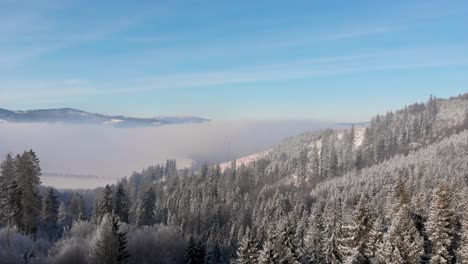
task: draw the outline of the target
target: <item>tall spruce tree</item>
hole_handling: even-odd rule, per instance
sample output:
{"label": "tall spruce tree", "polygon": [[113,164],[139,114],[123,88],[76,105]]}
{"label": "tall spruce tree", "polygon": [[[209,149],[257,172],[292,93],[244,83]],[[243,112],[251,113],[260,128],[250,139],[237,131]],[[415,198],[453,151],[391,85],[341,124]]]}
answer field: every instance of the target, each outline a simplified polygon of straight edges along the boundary
{"label": "tall spruce tree", "polygon": [[16,168],[18,185],[21,190],[22,194],[23,220],[22,222],[21,231],[28,235],[31,235],[35,239],[41,212],[41,208],[42,202],[38,187],[40,183],[41,169],[39,165],[39,160],[34,152],[31,150],[27,152],[25,152],[20,156],[18,155],[15,162],[16,164]]}
{"label": "tall spruce tree", "polygon": [[323,235],[325,230],[324,229],[322,214],[319,210],[313,212],[310,218],[309,228],[306,234],[305,243],[305,252],[306,262],[309,263],[319,264],[324,262],[324,245],[325,239]]}
{"label": "tall spruce tree", "polygon": [[128,223],[129,217],[129,207],[127,195],[122,184],[120,183],[119,183],[115,194],[114,205],[114,213],[119,217],[122,222]]}
{"label": "tall spruce tree", "polygon": [[126,252],[126,244],[124,240],[121,242],[118,228],[119,226],[115,223],[118,222],[117,217],[107,214],[105,214],[102,219],[94,236],[91,242],[91,246],[90,253],[91,263],[98,264],[116,264],[125,263],[128,256],[125,252]]}
{"label": "tall spruce tree", "polygon": [[277,250],[276,251],[275,243],[273,242],[271,237],[267,237],[269,238],[265,241],[263,246],[261,250],[259,251],[258,256],[258,263],[261,264],[279,264],[280,262]]}
{"label": "tall spruce tree", "polygon": [[50,240],[57,238],[58,230],[58,215],[59,203],[54,191],[51,187],[49,189],[44,198],[42,210],[42,221]]}
{"label": "tall spruce tree", "polygon": [[235,263],[240,264],[258,263],[258,255],[257,251],[258,251],[257,245],[250,234],[250,230],[247,228],[246,232],[241,242],[237,251],[237,257],[235,261]]}
{"label": "tall spruce tree", "polygon": [[337,201],[330,205],[326,207],[327,215],[325,219],[326,224],[325,229],[325,233],[326,237],[323,248],[325,261],[327,263],[342,263],[344,259],[341,244],[341,238],[343,237],[342,230],[342,218],[341,201],[339,198]]}
{"label": "tall spruce tree", "polygon": [[188,245],[185,254],[185,263],[190,264],[201,264],[205,263],[205,259],[206,251],[204,245],[200,242],[197,243],[193,237],[192,235],[189,239]]}
{"label": "tall spruce tree", "polygon": [[151,187],[146,191],[145,191],[139,203],[137,210],[137,215],[136,224],[139,226],[149,226],[155,224],[156,218],[155,211],[155,207],[156,199],[155,194],[152,188]]}
{"label": "tall spruce tree", "polygon": [[293,224],[289,221],[285,221],[280,228],[278,236],[277,246],[280,251],[279,258],[280,256],[280,263],[289,264],[299,264],[301,261],[301,254],[298,246],[295,240],[295,233]]}
{"label": "tall spruce tree", "polygon": [[0,186],[1,190],[0,197],[0,223],[10,226],[15,226],[21,229],[22,227],[23,215],[22,196],[22,192],[18,185],[16,177],[16,167],[15,161],[9,153],[5,159],[0,166]]}
{"label": "tall spruce tree", "polygon": [[368,202],[367,198],[361,198],[357,208],[354,212],[352,222],[353,220],[352,226],[349,230],[351,231],[348,242],[348,246],[351,254],[348,256],[347,263],[359,263],[363,264],[371,262],[370,258],[371,258],[368,246],[368,242],[373,226],[373,220],[370,212],[367,206]]}
{"label": "tall spruce tree", "polygon": [[382,244],[378,251],[376,261],[378,263],[419,263],[424,253],[423,247],[424,243],[423,239],[417,229],[411,216],[411,212],[409,202],[409,196],[402,181],[400,180],[395,187],[395,191],[397,202],[394,211],[396,212],[393,216],[391,225],[388,231],[384,236]]}
{"label": "tall spruce tree", "polygon": [[[468,263],[468,215],[467,200],[464,201],[465,204],[463,212],[461,213],[462,217],[462,221],[460,239],[459,246],[457,252],[457,263],[461,264]],[[468,198],[468,197],[465,196],[465,198]]]}
{"label": "tall spruce tree", "polygon": [[129,256],[130,256],[127,250],[127,231],[123,231],[121,228],[120,222],[120,218],[116,215],[112,215],[111,217],[112,227],[112,231],[113,235],[117,240],[118,250],[117,259],[117,263],[119,264],[123,264],[127,263]]}
{"label": "tall spruce tree", "polygon": [[103,196],[99,204],[98,215],[100,217],[102,217],[107,214],[112,214],[113,212],[113,191],[110,185],[107,184],[104,189],[103,192]]}
{"label": "tall spruce tree", "polygon": [[82,195],[77,192],[73,192],[72,196],[68,210],[71,221],[75,221],[84,220],[85,218],[84,200]]}
{"label": "tall spruce tree", "polygon": [[452,245],[454,237],[454,213],[452,208],[452,204],[450,191],[447,185],[442,184],[434,191],[427,224],[427,230],[432,246],[432,253],[430,263],[451,263],[454,256],[452,249]]}

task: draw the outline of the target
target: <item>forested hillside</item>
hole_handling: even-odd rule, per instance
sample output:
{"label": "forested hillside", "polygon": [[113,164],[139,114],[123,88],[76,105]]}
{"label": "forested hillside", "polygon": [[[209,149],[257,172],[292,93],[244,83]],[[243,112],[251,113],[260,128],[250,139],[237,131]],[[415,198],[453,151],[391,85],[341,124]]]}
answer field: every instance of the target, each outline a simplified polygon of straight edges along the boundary
{"label": "forested hillside", "polygon": [[222,170],[219,165],[203,165],[200,170],[178,169],[175,160],[148,168],[123,179],[114,185],[95,190],[73,191],[47,189],[39,185],[40,170],[39,161],[32,150],[15,157],[7,156],[1,167],[0,190],[1,201],[0,260],[4,263],[468,263],[468,94],[447,99],[430,98],[427,102],[410,105],[401,110],[376,116],[364,127],[308,133],[290,138],[248,166],[239,166],[233,161],[231,166]]}

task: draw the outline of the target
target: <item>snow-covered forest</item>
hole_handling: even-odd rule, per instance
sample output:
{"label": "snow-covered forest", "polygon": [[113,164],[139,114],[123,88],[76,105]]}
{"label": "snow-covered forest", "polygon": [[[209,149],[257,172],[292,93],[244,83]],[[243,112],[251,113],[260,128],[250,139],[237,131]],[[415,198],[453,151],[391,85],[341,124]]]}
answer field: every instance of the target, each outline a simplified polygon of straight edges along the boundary
{"label": "snow-covered forest", "polygon": [[179,169],[174,160],[136,172],[114,184],[93,190],[58,190],[40,185],[41,171],[39,157],[31,150],[18,155],[8,155],[1,164],[0,189],[0,263],[196,263],[468,263],[468,94],[445,99],[430,97],[427,102],[414,104],[397,111],[375,116],[366,126],[306,133],[286,140],[248,165],[237,166],[235,161],[228,167],[206,164],[199,169]]}

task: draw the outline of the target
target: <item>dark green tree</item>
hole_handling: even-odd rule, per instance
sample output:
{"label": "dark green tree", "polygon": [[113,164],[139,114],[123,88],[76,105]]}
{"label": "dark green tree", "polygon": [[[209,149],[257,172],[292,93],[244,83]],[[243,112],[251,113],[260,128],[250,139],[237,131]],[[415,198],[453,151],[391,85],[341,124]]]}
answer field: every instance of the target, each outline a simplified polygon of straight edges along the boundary
{"label": "dark green tree", "polygon": [[139,203],[137,210],[137,219],[136,224],[139,226],[149,226],[155,224],[156,217],[155,212],[155,207],[156,199],[155,194],[152,188],[150,187],[143,195]]}
{"label": "dark green tree", "polygon": [[115,194],[114,205],[114,213],[119,217],[120,221],[127,223],[128,223],[129,213],[129,204],[128,200],[127,195],[122,184],[120,183],[119,183]]}
{"label": "dark green tree", "polygon": [[54,191],[51,187],[44,198],[42,210],[42,220],[45,228],[50,240],[57,238],[58,228],[58,215],[59,203],[57,197],[54,192]]}

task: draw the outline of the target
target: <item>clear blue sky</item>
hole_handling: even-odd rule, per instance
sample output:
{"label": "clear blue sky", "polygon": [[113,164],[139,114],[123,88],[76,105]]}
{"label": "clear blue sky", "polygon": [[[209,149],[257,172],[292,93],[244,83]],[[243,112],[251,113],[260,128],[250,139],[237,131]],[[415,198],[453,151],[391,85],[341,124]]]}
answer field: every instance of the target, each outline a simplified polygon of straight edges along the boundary
{"label": "clear blue sky", "polygon": [[445,97],[468,91],[468,1],[189,1],[85,1],[63,0],[0,0],[0,108],[25,109],[72,107],[94,112],[140,116],[169,115],[196,115],[216,119],[318,119],[348,121],[362,121],[377,113],[399,108],[406,104],[427,99],[430,94]]}

